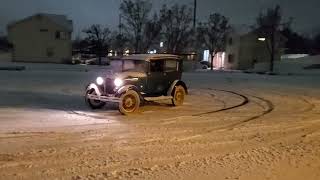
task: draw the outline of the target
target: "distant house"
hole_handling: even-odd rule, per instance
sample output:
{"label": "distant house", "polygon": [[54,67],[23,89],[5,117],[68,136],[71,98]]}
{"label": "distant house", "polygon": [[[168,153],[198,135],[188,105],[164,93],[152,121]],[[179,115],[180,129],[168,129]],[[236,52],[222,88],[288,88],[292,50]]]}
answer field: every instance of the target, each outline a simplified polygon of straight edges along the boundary
{"label": "distant house", "polygon": [[[235,30],[230,33],[226,41],[226,47],[224,52],[218,52],[215,56],[213,60],[213,65],[215,69],[238,70],[242,70],[253,69],[256,63],[265,62],[270,62],[270,50],[267,44],[267,39],[260,37],[254,32],[250,29],[241,29],[239,30]],[[203,56],[203,60],[211,62],[211,57],[209,53],[209,50],[205,50]],[[275,54],[275,61],[279,61],[282,53],[282,48]],[[280,47],[284,47],[285,38],[282,36],[277,36],[281,39],[276,41],[280,42]]]}
{"label": "distant house", "polygon": [[[254,32],[251,31],[246,33],[241,34],[237,33],[233,33],[228,37],[226,47],[224,65],[224,69],[239,69],[241,70],[252,69],[256,63],[266,62],[270,62],[271,54],[270,45],[266,44],[269,42],[264,37],[260,37]],[[275,56],[275,61],[280,61],[282,52],[284,45],[285,39],[283,36],[279,36],[277,42],[280,42],[280,49],[277,50]]]}
{"label": "distant house", "polygon": [[72,59],[72,44],[71,39],[73,28],[72,21],[67,19],[65,15],[45,14],[41,13],[26,18],[8,25],[8,37],[13,46],[12,61],[19,62],[32,62],[55,63],[65,63]]}

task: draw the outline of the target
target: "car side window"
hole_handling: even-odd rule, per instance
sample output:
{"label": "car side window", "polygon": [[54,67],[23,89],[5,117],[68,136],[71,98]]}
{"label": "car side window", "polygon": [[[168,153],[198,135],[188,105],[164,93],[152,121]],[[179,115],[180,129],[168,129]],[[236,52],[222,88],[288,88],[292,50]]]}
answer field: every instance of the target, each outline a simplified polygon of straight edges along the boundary
{"label": "car side window", "polygon": [[178,71],[178,64],[177,66],[178,62],[175,60],[166,60],[165,65],[165,71],[168,72],[174,72]]}
{"label": "car side window", "polygon": [[153,72],[164,72],[164,61],[162,60],[154,60],[156,61],[151,61],[150,64],[150,71]]}

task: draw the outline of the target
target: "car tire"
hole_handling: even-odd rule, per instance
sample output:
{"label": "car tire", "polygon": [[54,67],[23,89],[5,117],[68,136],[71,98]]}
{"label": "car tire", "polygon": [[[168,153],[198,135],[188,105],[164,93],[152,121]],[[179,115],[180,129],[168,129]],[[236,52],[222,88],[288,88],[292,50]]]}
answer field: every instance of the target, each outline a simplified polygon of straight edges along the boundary
{"label": "car tire", "polygon": [[132,90],[128,90],[127,92],[123,93],[120,97],[119,108],[119,112],[124,115],[128,115],[133,113],[137,111],[139,109],[140,103],[140,97],[138,93],[136,91]]}
{"label": "car tire", "polygon": [[172,104],[175,106],[179,106],[183,105],[183,104],[185,97],[186,92],[183,86],[178,85],[178,86],[175,87],[173,93],[172,97],[173,95]]}
{"label": "car tire", "polygon": [[92,95],[96,95],[96,93],[94,89],[90,89],[86,91],[85,98],[86,103],[88,104],[90,108],[95,109],[100,109],[104,106],[106,106],[104,105],[107,103],[103,102],[96,100],[89,99],[88,100],[87,95],[92,94]]}

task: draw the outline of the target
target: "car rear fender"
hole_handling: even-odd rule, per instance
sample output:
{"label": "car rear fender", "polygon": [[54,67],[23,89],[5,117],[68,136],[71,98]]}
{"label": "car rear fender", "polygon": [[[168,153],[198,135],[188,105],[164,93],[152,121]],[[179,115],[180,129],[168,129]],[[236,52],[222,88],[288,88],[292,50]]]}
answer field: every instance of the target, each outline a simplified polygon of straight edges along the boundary
{"label": "car rear fender", "polygon": [[188,93],[188,89],[186,85],[183,81],[179,80],[175,80],[171,85],[167,92],[167,95],[170,96],[171,96],[175,87],[175,86],[179,86],[180,84],[185,90],[187,95]]}
{"label": "car rear fender", "polygon": [[101,92],[99,88],[96,84],[92,83],[88,85],[86,89],[87,91],[93,89],[95,90],[97,96],[101,96],[102,93]]}

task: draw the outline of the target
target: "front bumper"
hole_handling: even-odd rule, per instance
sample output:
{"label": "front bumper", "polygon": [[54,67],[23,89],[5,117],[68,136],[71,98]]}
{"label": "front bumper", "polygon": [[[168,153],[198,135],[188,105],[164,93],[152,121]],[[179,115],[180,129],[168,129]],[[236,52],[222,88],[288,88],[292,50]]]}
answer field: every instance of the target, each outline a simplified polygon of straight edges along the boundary
{"label": "front bumper", "polygon": [[120,102],[120,98],[112,96],[104,96],[100,95],[102,96],[89,94],[87,96],[88,99],[101,101],[102,102],[113,102],[118,103]]}
{"label": "front bumper", "polygon": [[104,94],[101,90],[96,84],[92,83],[87,86],[87,91],[93,89],[95,92],[95,94],[87,94],[86,92],[86,98],[90,100],[97,100],[103,102],[118,102],[116,103],[120,102],[120,98],[116,97],[115,98],[115,94]]}

